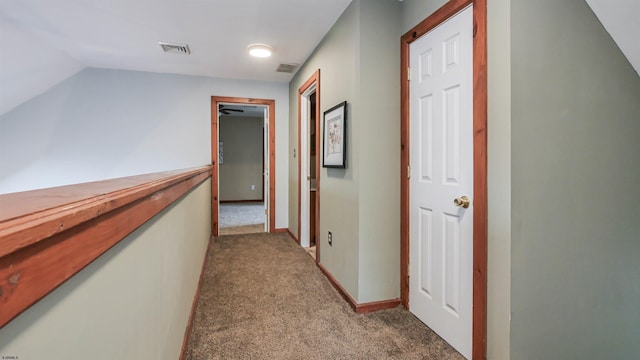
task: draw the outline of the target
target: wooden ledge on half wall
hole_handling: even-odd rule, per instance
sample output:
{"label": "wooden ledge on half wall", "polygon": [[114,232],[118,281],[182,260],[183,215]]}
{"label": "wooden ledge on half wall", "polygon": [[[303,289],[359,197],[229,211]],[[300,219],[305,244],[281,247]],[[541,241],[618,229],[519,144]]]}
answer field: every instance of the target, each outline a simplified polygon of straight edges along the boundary
{"label": "wooden ledge on half wall", "polygon": [[195,168],[163,172],[36,190],[0,195],[0,303],[2,307],[0,314],[0,328],[97,258],[155,215],[211,176],[211,166]]}

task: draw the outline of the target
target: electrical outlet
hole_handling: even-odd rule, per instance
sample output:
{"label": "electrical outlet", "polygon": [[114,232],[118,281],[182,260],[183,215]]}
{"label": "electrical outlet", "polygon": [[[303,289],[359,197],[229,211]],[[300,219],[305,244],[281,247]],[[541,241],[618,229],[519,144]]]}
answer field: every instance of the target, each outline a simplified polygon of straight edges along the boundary
{"label": "electrical outlet", "polygon": [[251,185],[251,190],[255,190],[256,186],[255,185]]}
{"label": "electrical outlet", "polygon": [[331,247],[332,245],[332,232],[329,231],[328,234],[328,243]]}

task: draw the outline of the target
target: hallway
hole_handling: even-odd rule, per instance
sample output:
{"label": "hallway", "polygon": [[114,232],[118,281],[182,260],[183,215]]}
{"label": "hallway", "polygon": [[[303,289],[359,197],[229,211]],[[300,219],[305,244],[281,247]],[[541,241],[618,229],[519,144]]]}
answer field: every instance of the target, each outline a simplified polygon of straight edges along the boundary
{"label": "hallway", "polygon": [[225,235],[215,239],[207,259],[201,285],[200,294],[186,358],[195,360],[212,359],[440,359],[462,359],[459,354],[406,310],[398,308],[366,314],[355,314],[321,273],[309,255],[286,234]]}

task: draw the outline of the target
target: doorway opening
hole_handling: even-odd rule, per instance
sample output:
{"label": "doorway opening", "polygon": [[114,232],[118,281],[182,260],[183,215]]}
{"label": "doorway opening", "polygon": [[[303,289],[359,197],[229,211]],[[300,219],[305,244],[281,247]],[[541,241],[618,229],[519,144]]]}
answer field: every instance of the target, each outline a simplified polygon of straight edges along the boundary
{"label": "doorway opening", "polygon": [[219,155],[218,159],[219,169],[219,235],[257,233],[266,231],[265,225],[264,182],[263,176],[265,163],[264,124],[266,105],[248,105],[221,103],[218,105],[219,117],[219,140],[218,144]]}
{"label": "doorway opening", "polygon": [[211,112],[212,170],[212,230],[213,236],[228,234],[263,232],[273,232],[275,228],[275,133],[274,120],[275,100],[225,97],[212,97]]}
{"label": "doorway opening", "polygon": [[320,186],[319,175],[320,169],[319,142],[320,124],[319,69],[299,88],[298,109],[298,147],[299,151],[298,162],[299,185],[298,202],[299,206],[298,221],[298,240],[301,246],[308,249],[310,254],[315,258],[316,262],[320,262],[320,252],[318,239],[319,227],[319,212]]}

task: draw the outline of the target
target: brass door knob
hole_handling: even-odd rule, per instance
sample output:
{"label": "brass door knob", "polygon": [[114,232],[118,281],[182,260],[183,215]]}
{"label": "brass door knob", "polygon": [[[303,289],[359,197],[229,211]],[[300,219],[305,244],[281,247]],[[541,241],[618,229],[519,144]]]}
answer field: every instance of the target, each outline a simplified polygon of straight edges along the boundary
{"label": "brass door knob", "polygon": [[466,196],[461,196],[461,197],[454,199],[454,204],[459,207],[466,208],[468,208],[470,204],[470,199]]}

